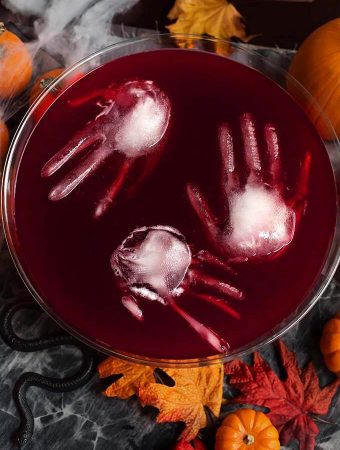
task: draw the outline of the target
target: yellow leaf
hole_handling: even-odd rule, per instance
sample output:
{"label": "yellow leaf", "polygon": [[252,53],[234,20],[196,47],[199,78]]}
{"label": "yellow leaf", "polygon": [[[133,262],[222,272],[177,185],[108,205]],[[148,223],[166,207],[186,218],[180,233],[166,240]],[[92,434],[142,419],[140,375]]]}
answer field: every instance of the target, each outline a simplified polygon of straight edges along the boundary
{"label": "yellow leaf", "polygon": [[207,424],[206,414],[204,408],[206,406],[217,416],[219,415],[222,398],[223,372],[223,365],[218,365],[188,369],[163,369],[175,382],[175,386],[171,387],[155,383],[150,383],[143,386],[139,389],[139,397],[142,405],[150,405],[159,409],[159,413],[157,417],[157,422],[173,422],[182,421],[187,425],[180,437],[189,441],[195,438],[201,428],[204,428]]}
{"label": "yellow leaf", "polygon": [[170,20],[174,20],[178,18],[182,11],[182,4],[183,4],[187,1],[185,0],[176,0],[176,1],[173,7],[168,14],[168,16],[167,16]]}
{"label": "yellow leaf", "polygon": [[169,13],[168,17],[172,20],[177,19],[175,23],[168,26],[169,30],[174,33],[179,33],[196,34],[200,35],[205,34],[218,38],[228,39],[232,37],[238,37],[241,39],[246,39],[245,28],[241,15],[233,5],[224,0],[177,0],[174,6]]}
{"label": "yellow leaf", "polygon": [[139,388],[147,383],[153,382],[155,381],[153,368],[148,366],[130,363],[112,357],[111,356],[98,365],[99,378],[105,378],[112,375],[122,374],[123,376],[118,380],[112,384],[105,390],[104,394],[109,397],[114,397],[116,396],[125,399],[130,397],[135,394],[138,394]]}

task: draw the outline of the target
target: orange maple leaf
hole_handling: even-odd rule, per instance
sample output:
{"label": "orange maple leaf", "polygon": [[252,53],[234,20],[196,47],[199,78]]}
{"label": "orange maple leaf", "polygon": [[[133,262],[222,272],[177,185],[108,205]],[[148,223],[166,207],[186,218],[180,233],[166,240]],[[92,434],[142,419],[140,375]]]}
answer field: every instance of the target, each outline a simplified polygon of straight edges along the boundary
{"label": "orange maple leaf", "polygon": [[225,0],[177,0],[174,6],[170,11],[168,15],[169,19],[177,21],[167,27],[171,32],[176,33],[196,34],[199,35],[206,34],[218,38],[228,39],[232,37],[238,37],[246,41],[245,27],[241,15],[232,4]]}
{"label": "orange maple leaf", "polygon": [[208,407],[212,413],[219,416],[222,398],[223,372],[223,364],[205,367],[186,369],[162,369],[175,381],[175,386],[171,387],[156,383],[149,383],[142,386],[139,390],[139,397],[143,406],[150,405],[159,409],[159,413],[157,417],[157,422],[175,422],[180,421],[184,422],[186,426],[180,438],[190,441],[195,438],[201,428],[203,428],[208,424],[204,407]]}
{"label": "orange maple leaf", "polygon": [[138,393],[140,387],[148,383],[155,381],[153,368],[149,366],[131,363],[111,357],[110,357],[99,364],[98,368],[99,378],[105,378],[112,375],[122,375],[122,377],[108,387],[104,392],[105,395],[109,397],[114,397],[116,396],[125,399],[130,397]]}

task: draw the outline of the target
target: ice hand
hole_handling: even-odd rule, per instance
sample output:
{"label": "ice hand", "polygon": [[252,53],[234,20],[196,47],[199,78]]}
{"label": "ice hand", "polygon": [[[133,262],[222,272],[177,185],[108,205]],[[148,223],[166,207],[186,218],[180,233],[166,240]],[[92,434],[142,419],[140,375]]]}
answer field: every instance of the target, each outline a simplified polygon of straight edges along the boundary
{"label": "ice hand", "polygon": [[[100,91],[96,91],[72,107],[102,97],[102,101],[96,101],[97,107],[102,108],[100,112],[70,139],[65,146],[48,160],[41,170],[41,176],[45,178],[54,175],[62,168],[66,169],[66,175],[53,186],[49,194],[49,200],[58,201],[66,197],[75,189],[91,176],[97,172],[107,159],[113,158],[115,154],[120,153],[118,167],[110,186],[106,189],[95,208],[94,217],[102,216],[122,190],[131,169],[136,159],[144,157],[145,161],[141,166],[140,174],[133,185],[138,186],[152,171],[159,160],[162,146],[160,146],[169,124],[171,108],[170,101],[166,95],[154,82],[147,80],[134,80]],[[71,162],[73,167],[67,170]]]}
{"label": "ice hand", "polygon": [[256,127],[252,115],[247,113],[241,116],[240,123],[243,145],[243,163],[247,175],[245,183],[241,183],[241,174],[237,167],[231,128],[226,123],[221,126],[219,132],[219,138],[221,157],[221,197],[225,208],[226,216],[220,219],[216,218],[211,210],[207,201],[197,186],[188,185],[188,197],[193,207],[204,226],[207,234],[217,250],[241,262],[253,259],[264,259],[276,257],[288,248],[294,237],[298,225],[306,208],[311,155],[307,153],[302,164],[294,192],[291,197],[287,199],[286,188],[283,181],[279,141],[275,126],[271,124],[266,125],[264,131],[265,151],[268,164],[264,164],[260,155]]}
{"label": "ice hand", "polygon": [[227,342],[213,330],[181,307],[180,303],[182,296],[188,295],[198,301],[204,301],[236,320],[240,318],[239,313],[229,305],[229,300],[243,301],[244,296],[243,292],[228,283],[224,279],[210,275],[209,271],[216,268],[225,273],[231,273],[228,263],[205,250],[201,250],[193,256],[184,236],[178,230],[169,226],[158,225],[149,227],[136,228],[113,252],[110,261],[113,272],[120,291],[122,304],[136,320],[143,321],[144,317],[142,309],[143,301],[159,302],[164,306],[168,306],[177,314],[204,340],[219,353],[225,353],[229,347]]}

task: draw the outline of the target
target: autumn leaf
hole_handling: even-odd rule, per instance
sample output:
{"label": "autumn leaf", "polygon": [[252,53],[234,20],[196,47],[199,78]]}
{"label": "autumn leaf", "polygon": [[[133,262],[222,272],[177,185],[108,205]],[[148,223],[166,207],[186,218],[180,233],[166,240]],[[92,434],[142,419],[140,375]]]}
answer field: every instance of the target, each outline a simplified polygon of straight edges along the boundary
{"label": "autumn leaf", "polygon": [[105,395],[109,397],[114,397],[116,396],[125,399],[130,397],[135,394],[138,394],[139,388],[147,383],[155,381],[154,374],[154,370],[152,367],[144,365],[130,363],[113,357],[109,357],[99,364],[98,368],[99,378],[105,378],[114,375],[122,374],[123,376],[107,388],[104,392]]}
{"label": "autumn leaf", "polygon": [[177,0],[174,6],[168,14],[168,18],[177,21],[167,27],[171,32],[176,33],[196,34],[199,35],[206,34],[218,38],[228,39],[232,37],[238,37],[244,40],[246,39],[245,27],[241,15],[232,4],[225,0]]}
{"label": "autumn leaf", "polygon": [[189,442],[183,439],[179,440],[173,450],[206,450],[206,448],[200,439],[196,438],[193,441]]}
{"label": "autumn leaf", "polygon": [[241,393],[233,401],[239,403],[256,404],[270,409],[269,416],[273,424],[279,430],[281,444],[285,445],[294,439],[298,439],[300,443],[300,450],[313,450],[315,446],[315,440],[319,430],[311,415],[323,415],[327,414],[332,399],[339,385],[340,379],[320,390],[318,378],[311,362],[303,370],[298,367],[294,353],[290,352],[282,342],[278,340],[278,346],[281,360],[287,374],[286,380],[282,382],[258,353],[254,353],[254,361],[252,367],[238,360],[225,364],[225,372],[229,377],[229,384],[239,389]]}
{"label": "autumn leaf", "polygon": [[181,421],[185,423],[186,427],[181,436],[182,439],[189,441],[195,438],[201,428],[203,428],[208,424],[204,407],[208,407],[212,413],[218,416],[220,411],[222,396],[223,374],[223,366],[220,364],[201,368],[181,369],[163,369],[174,381],[175,385],[171,387],[162,384],[152,383],[142,386],[139,390],[139,397],[142,405],[150,405],[159,409],[159,413],[157,417],[157,422],[174,422]]}
{"label": "autumn leaf", "polygon": [[187,3],[187,0],[176,0],[175,3],[169,13],[167,17],[171,20],[175,20],[183,13],[185,8],[185,4]]}

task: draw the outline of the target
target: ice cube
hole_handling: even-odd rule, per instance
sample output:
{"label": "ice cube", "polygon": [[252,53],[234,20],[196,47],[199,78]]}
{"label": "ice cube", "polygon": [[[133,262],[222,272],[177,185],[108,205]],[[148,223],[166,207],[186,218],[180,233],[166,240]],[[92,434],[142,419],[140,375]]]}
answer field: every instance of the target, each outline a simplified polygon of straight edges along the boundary
{"label": "ice cube", "polygon": [[[183,235],[177,230],[171,227],[163,226],[156,226],[152,227],[145,227],[137,229],[129,235],[113,254],[111,258],[111,264],[112,268],[117,275],[121,276],[128,285],[148,286],[161,297],[166,297],[173,294],[174,290],[180,285],[184,278],[191,261],[191,253]],[[150,291],[150,301],[152,296]]]}
{"label": "ice cube", "polygon": [[234,193],[230,201],[230,226],[231,230],[227,230],[229,244],[233,249],[237,249],[240,255],[247,256],[262,256],[274,253],[290,243],[294,235],[295,227],[295,213],[286,204],[278,193],[263,186],[250,185],[246,185],[245,189],[238,193]]}
{"label": "ice cube", "polygon": [[150,92],[146,90],[130,87],[131,95],[136,95],[136,102],[131,108],[129,112],[121,117],[121,123],[118,123],[118,130],[115,139],[116,145],[116,149],[129,157],[135,157],[148,150],[159,142],[162,138],[167,128],[170,114],[170,109],[168,100],[160,90],[156,89]]}

